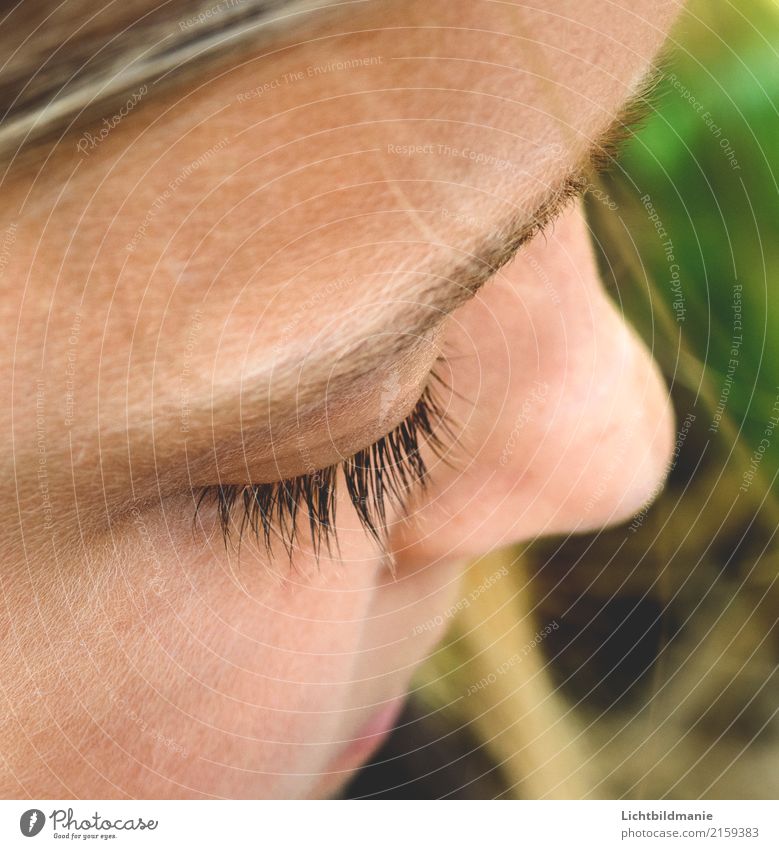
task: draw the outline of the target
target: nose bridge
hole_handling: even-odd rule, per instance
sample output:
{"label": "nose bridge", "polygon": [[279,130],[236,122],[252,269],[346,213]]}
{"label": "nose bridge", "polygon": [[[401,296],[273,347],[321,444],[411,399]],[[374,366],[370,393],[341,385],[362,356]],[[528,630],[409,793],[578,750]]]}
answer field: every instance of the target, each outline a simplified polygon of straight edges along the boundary
{"label": "nose bridge", "polygon": [[450,344],[464,353],[452,358],[454,389],[466,400],[457,410],[463,423],[462,464],[456,472],[436,475],[430,501],[416,522],[414,545],[428,559],[477,556],[492,548],[546,534],[588,530],[627,519],[662,487],[673,442],[673,421],[667,389],[648,351],[601,287],[582,215],[575,212],[563,219],[550,237],[522,255],[454,318]]}
{"label": "nose bridge", "polygon": [[[565,532],[591,530],[625,521],[658,493],[665,478],[673,441],[673,416],[666,385],[649,351],[602,288],[594,263],[582,257],[574,285],[582,286],[580,293],[571,295],[560,337],[549,340],[546,357],[550,398],[546,408],[546,422],[536,435],[540,447],[533,461],[546,483],[549,512],[545,531]],[[565,344],[565,354],[553,350]]]}
{"label": "nose bridge", "polygon": [[[537,358],[536,382],[547,390],[534,419],[521,429],[524,446],[513,454],[513,461],[503,480],[521,500],[522,481],[536,481],[535,491],[526,493],[525,526],[532,534],[591,529],[625,520],[658,492],[665,477],[673,441],[673,418],[667,388],[650,353],[602,287],[584,215],[579,207],[562,218],[547,241],[537,240],[509,272],[527,310]],[[528,346],[521,343],[521,329],[514,328],[516,340],[511,353],[517,377],[509,391],[528,398],[527,379],[519,365],[528,355]]]}

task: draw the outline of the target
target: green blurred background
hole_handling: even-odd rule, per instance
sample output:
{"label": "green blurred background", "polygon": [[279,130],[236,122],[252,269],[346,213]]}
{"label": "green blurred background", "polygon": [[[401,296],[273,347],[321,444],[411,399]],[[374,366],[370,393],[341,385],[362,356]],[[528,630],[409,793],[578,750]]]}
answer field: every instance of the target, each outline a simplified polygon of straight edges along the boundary
{"label": "green blurred background", "polygon": [[[539,604],[538,622],[557,618],[564,625],[545,644],[549,671],[560,689],[585,720],[598,764],[596,794],[635,797],[779,797],[777,758],[779,571],[776,534],[779,450],[779,4],[765,0],[734,2],[694,1],[674,33],[647,120],[600,182],[600,198],[590,194],[587,205],[604,279],[626,315],[639,330],[665,374],[677,411],[678,451],[667,488],[634,530],[622,527],[588,537],[540,544],[525,552]],[[607,195],[618,207],[608,210],[602,198]]]}
{"label": "green blurred background", "polygon": [[[503,773],[504,795],[526,797],[563,792],[610,798],[779,798],[779,674],[779,559],[777,555],[779,430],[779,4],[763,0],[734,3],[695,0],[672,35],[648,118],[585,199],[602,274],[611,294],[642,335],[665,374],[677,414],[677,452],[666,489],[636,522],[590,535],[533,542],[516,552],[513,595],[517,623],[532,617],[529,634],[553,621],[560,625],[542,642],[543,669],[521,665],[484,692],[463,700],[462,693],[498,662],[483,648],[490,645],[489,623],[480,636],[477,616],[459,620],[418,681],[423,701],[453,714]],[[516,706],[529,677],[551,682],[539,711]],[[544,748],[533,769],[526,768],[540,739]],[[571,771],[578,784],[563,784]]]}
{"label": "green blurred background", "polygon": [[[674,37],[653,102],[653,112],[606,179],[620,199],[621,214],[633,237],[651,290],[652,310],[626,290],[623,305],[669,373],[678,372],[677,349],[693,355],[708,368],[715,404],[719,402],[728,367],[733,331],[733,283],[742,283],[744,336],[728,402],[729,418],[750,444],[758,445],[776,399],[779,376],[779,305],[776,301],[776,274],[779,269],[779,184],[779,3],[759,0],[731,3],[710,0],[692,3]],[[639,198],[647,193],[672,241],[686,309],[684,321],[677,321],[668,263],[655,229],[647,225],[647,214]],[[773,440],[764,459],[776,468],[779,460],[779,440]],[[660,350],[653,338],[652,320],[663,325]],[[697,385],[697,379],[682,368],[680,378]],[[669,309],[675,327],[667,326]]]}

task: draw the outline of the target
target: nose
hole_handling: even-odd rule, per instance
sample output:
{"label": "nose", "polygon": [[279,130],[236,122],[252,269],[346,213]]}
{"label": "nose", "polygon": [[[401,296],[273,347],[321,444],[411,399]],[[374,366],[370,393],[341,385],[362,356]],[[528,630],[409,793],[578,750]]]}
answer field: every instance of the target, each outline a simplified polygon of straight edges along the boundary
{"label": "nose", "polygon": [[558,220],[552,234],[529,245],[477,298],[449,319],[446,354],[451,367],[452,415],[458,423],[459,440],[453,451],[455,469],[432,462],[430,495],[394,542],[397,561],[419,564],[477,556],[495,547],[550,534],[581,532],[626,521],[661,490],[672,454],[674,423],[667,389],[649,351],[624,320],[600,283],[584,216],[577,207]]}

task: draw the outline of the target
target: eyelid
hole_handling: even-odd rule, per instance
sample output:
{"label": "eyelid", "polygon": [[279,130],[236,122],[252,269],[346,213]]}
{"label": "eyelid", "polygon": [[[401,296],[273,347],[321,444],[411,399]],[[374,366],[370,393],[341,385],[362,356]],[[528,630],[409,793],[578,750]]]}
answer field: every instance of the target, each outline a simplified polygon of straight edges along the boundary
{"label": "eyelid", "polygon": [[351,502],[365,531],[380,547],[384,547],[387,530],[387,506],[392,505],[404,512],[410,494],[415,490],[425,490],[430,473],[420,451],[422,445],[428,446],[438,458],[443,458],[454,439],[453,427],[436,390],[448,386],[436,366],[431,373],[421,396],[408,416],[387,434],[365,448],[337,463],[313,472],[275,482],[258,484],[220,484],[199,488],[195,493],[197,498],[194,521],[199,522],[202,508],[209,503],[215,507],[217,522],[226,547],[237,525],[239,545],[244,533],[250,532],[265,548],[270,557],[274,555],[274,542],[281,542],[290,558],[298,540],[300,517],[307,519],[313,552],[318,559],[324,545],[329,555],[338,542],[335,524],[336,492],[339,479],[345,484]]}

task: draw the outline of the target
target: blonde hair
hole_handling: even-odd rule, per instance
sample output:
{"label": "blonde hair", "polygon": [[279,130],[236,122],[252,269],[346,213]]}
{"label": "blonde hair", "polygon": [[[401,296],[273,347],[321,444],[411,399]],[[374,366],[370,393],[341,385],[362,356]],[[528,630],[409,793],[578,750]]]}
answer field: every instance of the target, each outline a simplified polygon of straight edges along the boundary
{"label": "blonde hair", "polygon": [[97,9],[90,0],[19,2],[0,19],[0,54],[7,57],[0,69],[0,159],[12,159],[34,143],[65,134],[107,114],[112,108],[143,88],[156,90],[181,81],[182,75],[202,74],[206,67],[248,48],[257,49],[281,30],[304,25],[308,14],[322,7],[339,5],[330,0],[171,0],[163,4],[149,0],[115,0]]}

